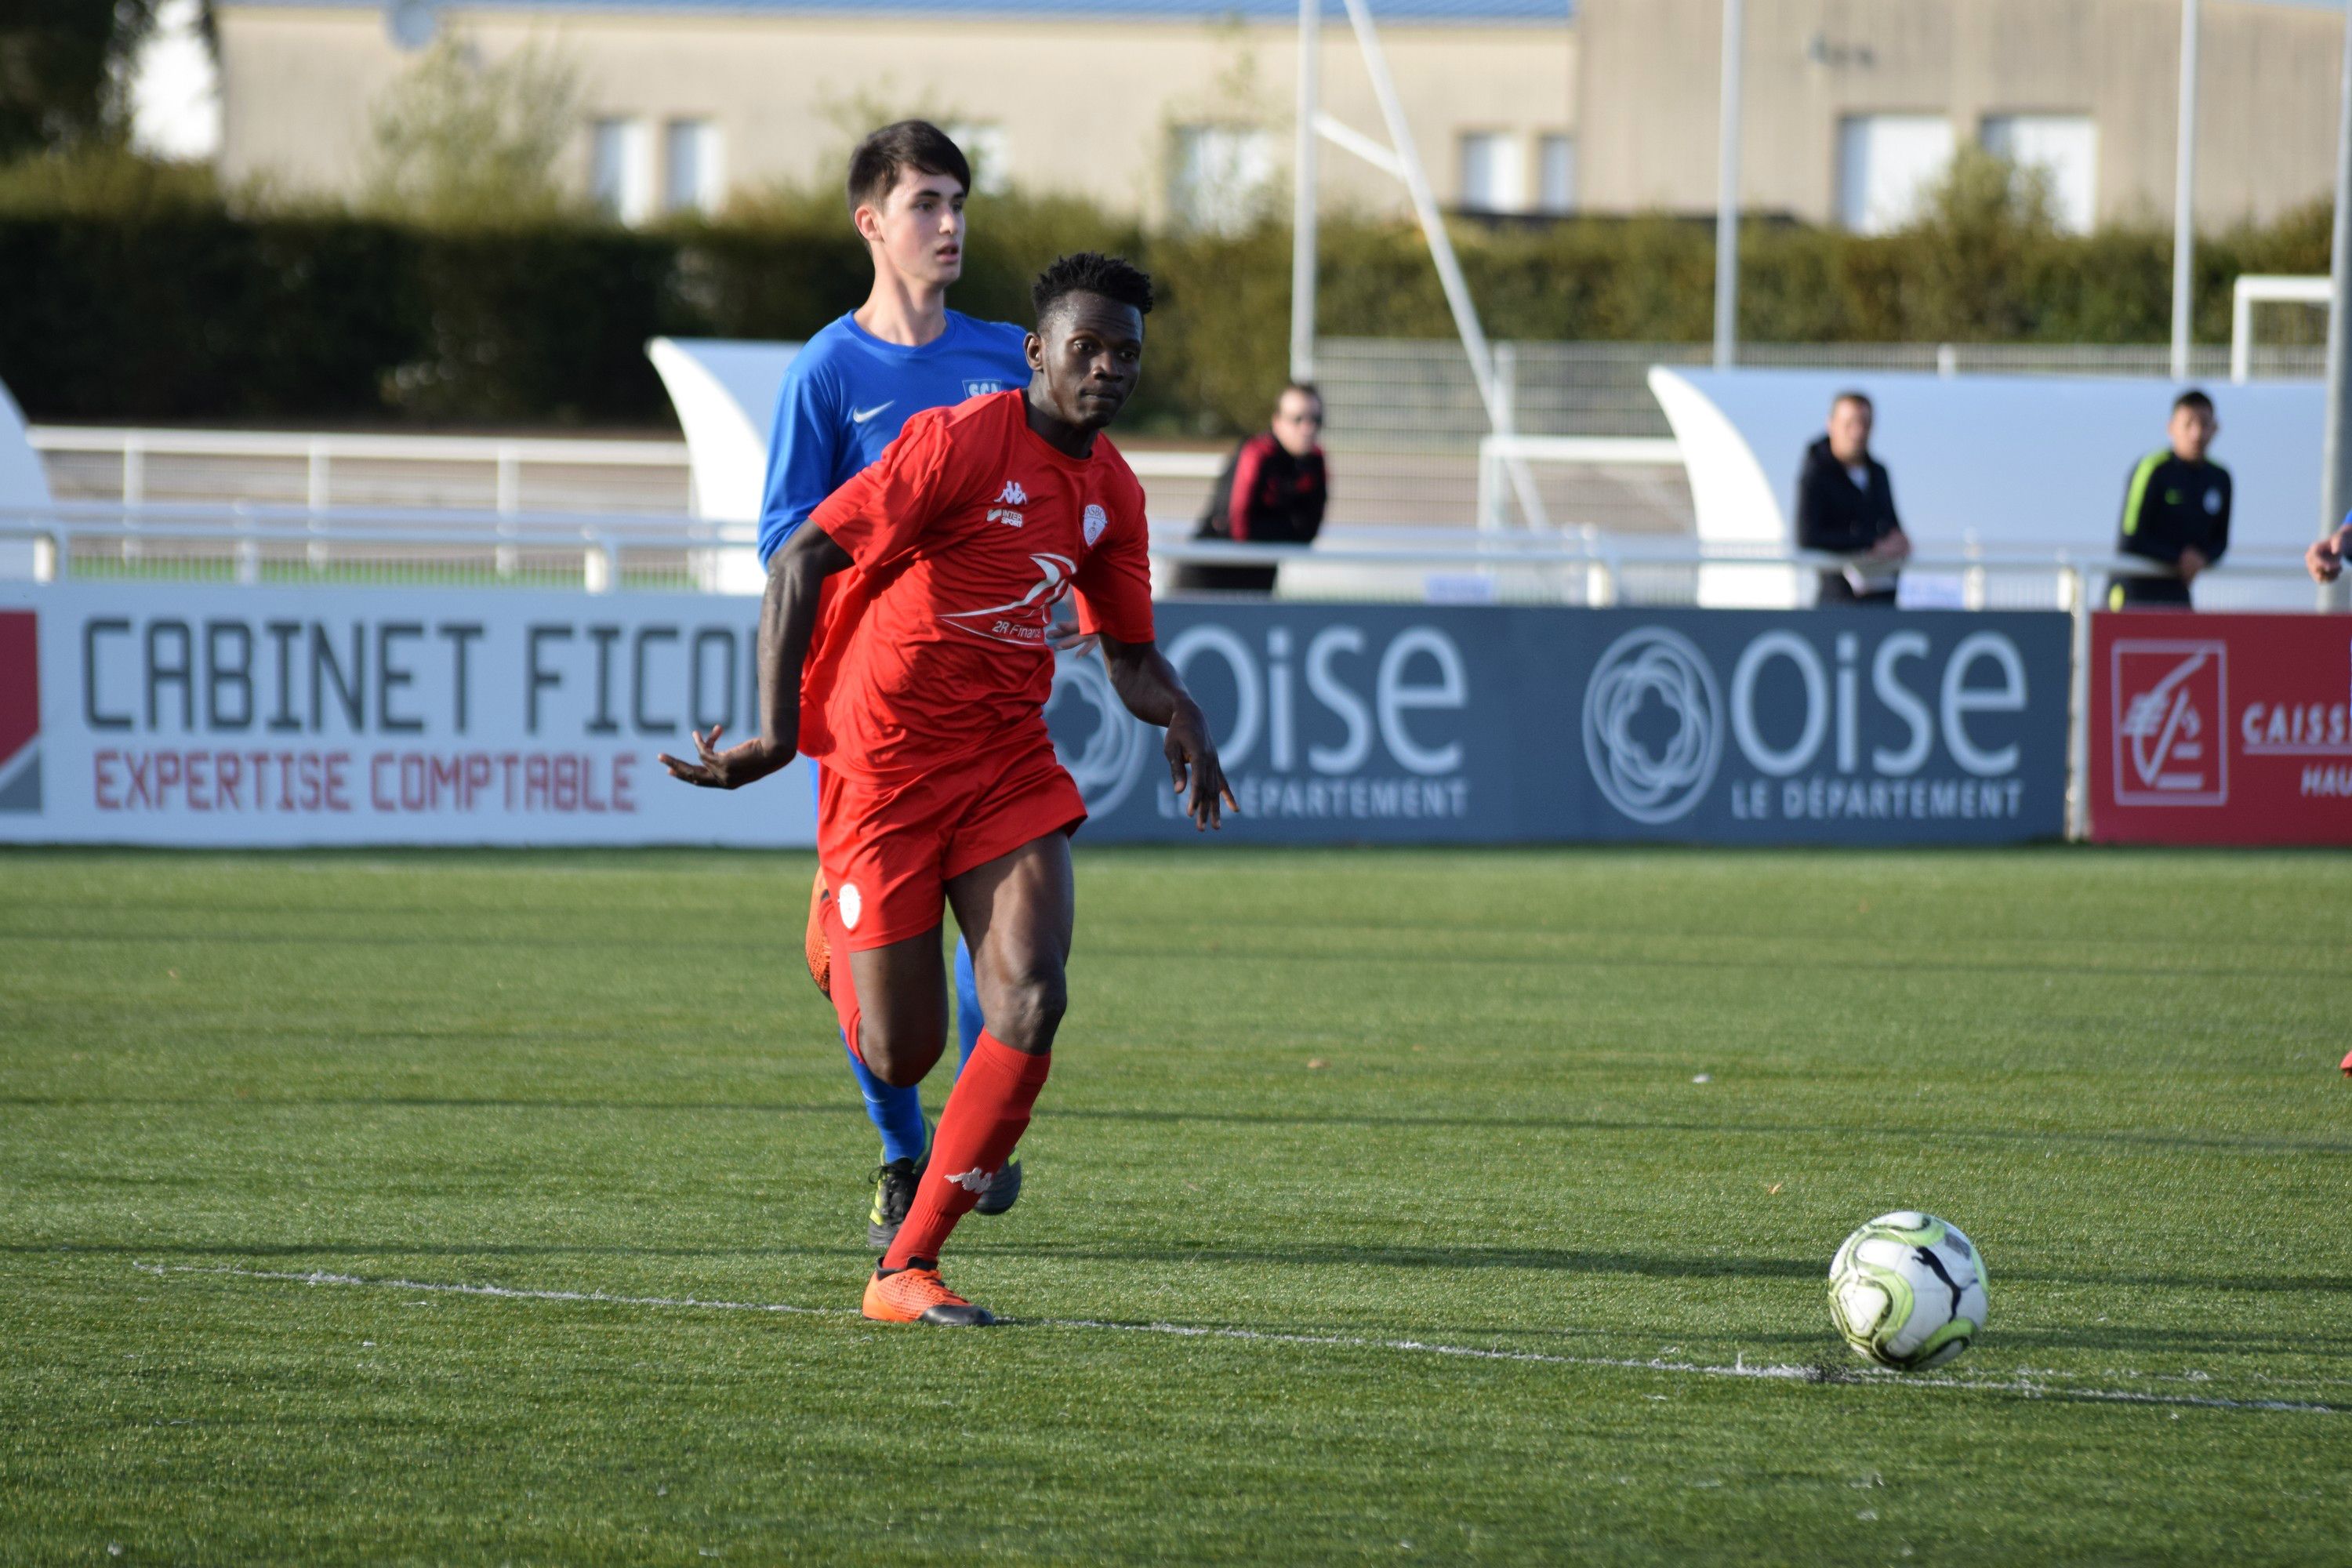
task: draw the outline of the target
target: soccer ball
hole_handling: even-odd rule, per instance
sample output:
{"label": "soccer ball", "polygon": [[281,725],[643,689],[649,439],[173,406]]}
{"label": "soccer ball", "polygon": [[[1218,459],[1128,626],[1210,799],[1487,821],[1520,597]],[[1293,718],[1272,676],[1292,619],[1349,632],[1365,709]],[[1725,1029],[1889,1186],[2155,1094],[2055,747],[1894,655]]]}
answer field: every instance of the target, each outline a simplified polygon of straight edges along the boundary
{"label": "soccer ball", "polygon": [[1900,1371],[1921,1370],[1944,1364],[1958,1357],[1983,1329],[1987,1315],[1987,1283],[1980,1256],[1961,1231],[1941,1220],[1916,1210],[1883,1215],[1853,1232],[1840,1247],[1831,1266],[1828,1296],[1832,1317],[1845,1342],[1864,1358]]}

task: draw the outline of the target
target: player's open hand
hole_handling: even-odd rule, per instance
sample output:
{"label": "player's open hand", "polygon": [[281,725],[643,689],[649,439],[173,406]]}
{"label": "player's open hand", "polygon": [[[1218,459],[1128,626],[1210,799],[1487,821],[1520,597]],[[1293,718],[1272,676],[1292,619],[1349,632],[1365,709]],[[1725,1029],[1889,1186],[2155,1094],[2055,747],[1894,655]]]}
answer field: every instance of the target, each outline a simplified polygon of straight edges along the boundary
{"label": "player's open hand", "polygon": [[2306,552],[2306,566],[2315,581],[2323,584],[2334,583],[2343,573],[2345,532],[2339,531],[2312,544]]}
{"label": "player's open hand", "polygon": [[1240,812],[1207,731],[1205,719],[1197,707],[1188,702],[1176,712],[1167,728],[1163,750],[1171,768],[1173,793],[1188,796],[1185,810],[1199,830],[1220,828],[1223,811]]}
{"label": "player's open hand", "polygon": [[691,763],[662,752],[657,757],[674,777],[702,788],[734,789],[765,777],[789,764],[794,752],[791,747],[772,745],[758,736],[722,751],[716,746],[723,732],[723,725],[714,725],[707,735],[698,730],[692,731],[698,757]]}
{"label": "player's open hand", "polygon": [[1059,622],[1049,627],[1046,638],[1049,647],[1057,654],[1066,653],[1083,656],[1097,647],[1098,640],[1097,635],[1081,631],[1076,623]]}

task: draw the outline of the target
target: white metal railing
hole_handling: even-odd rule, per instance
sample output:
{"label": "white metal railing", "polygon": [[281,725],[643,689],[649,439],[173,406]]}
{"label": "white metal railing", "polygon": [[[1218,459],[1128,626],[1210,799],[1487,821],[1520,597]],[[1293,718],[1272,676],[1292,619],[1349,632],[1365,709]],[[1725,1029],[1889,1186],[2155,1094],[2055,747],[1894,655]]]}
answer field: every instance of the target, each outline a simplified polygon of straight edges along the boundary
{"label": "white metal railing", "polygon": [[1477,446],[1475,518],[1481,531],[1496,531],[1507,527],[1505,504],[1506,493],[1517,493],[1523,508],[1532,508],[1527,525],[1540,529],[1549,526],[1532,487],[1506,486],[1510,466],[1536,462],[1556,466],[1602,468],[1680,468],[1682,461],[1679,441],[1672,437],[1571,437],[1496,433],[1481,437]]}
{"label": "white metal railing", "polygon": [[522,479],[527,467],[674,469],[692,508],[687,447],[681,441],[510,438],[442,436],[230,431],[33,426],[26,436],[37,452],[109,455],[119,459],[122,501],[137,505],[146,500],[148,460],[152,456],[299,461],[304,465],[305,501],[314,510],[334,506],[333,477],[338,461],[487,466],[492,470],[496,511],[513,514],[522,510]]}
{"label": "white metal railing", "polygon": [[[142,562],[167,575],[174,560],[226,559],[240,581],[257,581],[259,563],[272,549],[315,569],[386,551],[465,561],[488,582],[514,574],[516,560],[533,552],[580,555],[583,585],[599,592],[620,584],[618,556],[641,551],[697,559],[754,546],[755,528],[671,514],[531,513],[425,509],[64,502],[0,510],[0,540],[32,541],[38,579],[51,580],[99,561]],[[1339,528],[1310,548],[1190,539],[1191,522],[1165,518],[1155,522],[1151,555],[1165,564],[1276,565],[1292,571],[1370,569],[1535,574],[1557,589],[1551,601],[1603,606],[1627,601],[1626,582],[1644,570],[1837,570],[1846,558],[1774,546],[1709,543],[1685,537],[1612,534],[1601,530],[1491,532],[1446,528]],[[1987,608],[2000,602],[2063,609],[2086,605],[2091,584],[2163,571],[2140,558],[2083,553],[2032,544],[1972,542],[1957,551],[1917,553],[1900,563],[1905,573],[1960,584],[1953,608]],[[2207,581],[2225,584],[2304,579],[2301,556],[2287,551],[2240,550],[2207,574]],[[1996,579],[2026,579],[2034,586],[2000,600],[1989,586]],[[180,547],[173,557],[153,556],[166,546]]]}
{"label": "white metal railing", "polygon": [[[695,510],[688,445],[672,439],[593,439],[77,426],[37,425],[26,430],[31,444],[39,453],[110,457],[119,464],[121,501],[136,505],[147,501],[151,457],[301,463],[304,503],[317,511],[337,507],[337,465],[362,462],[376,466],[404,464],[488,468],[496,512],[512,515],[525,511],[523,480],[528,469],[638,469],[675,475],[686,511]],[[1143,450],[1121,453],[1140,479],[1214,479],[1224,459],[1221,452]]]}

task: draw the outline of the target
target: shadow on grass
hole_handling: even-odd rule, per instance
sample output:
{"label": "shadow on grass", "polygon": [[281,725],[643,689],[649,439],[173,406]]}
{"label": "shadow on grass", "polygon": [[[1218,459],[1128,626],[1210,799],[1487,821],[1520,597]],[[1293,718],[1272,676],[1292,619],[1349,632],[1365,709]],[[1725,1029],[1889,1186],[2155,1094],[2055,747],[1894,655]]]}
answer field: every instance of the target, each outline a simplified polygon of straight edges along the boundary
{"label": "shadow on grass", "polygon": [[[2034,959],[1970,962],[1904,953],[1886,958],[1822,957],[1780,951],[1695,956],[1544,951],[1497,952],[1429,951],[1310,952],[1261,948],[1226,961],[1273,967],[1321,968],[1457,971],[1465,966],[1519,969],[1724,973],[1765,970],[1778,975],[1818,973],[1833,978],[1873,973],[1908,979],[1921,975],[2044,976],[2074,982],[2112,980],[2201,981],[2206,980],[2309,981],[2333,972],[2318,965],[2188,964],[2097,964]],[[431,918],[436,929],[421,935],[383,931],[261,932],[194,930],[141,931],[0,928],[0,942],[68,945],[366,949],[370,950],[476,948],[491,932],[500,952],[756,953],[784,966],[782,942],[766,937],[715,936],[649,937],[636,931],[608,935],[515,931],[506,926],[515,910],[499,907],[457,911],[459,916],[479,915],[480,929],[469,929],[441,909],[414,910],[417,919]],[[1087,943],[1088,960],[1168,963],[1171,954],[1164,943],[1126,943],[1115,939]],[[1544,942],[1623,941],[1617,932],[1541,933]],[[1710,935],[1707,940],[1744,945],[1787,942],[1786,935]],[[1459,933],[1453,928],[1356,928],[1403,936]],[[1693,940],[1690,932],[1656,932],[1640,940],[1678,943]],[[303,908],[294,911],[305,920],[328,911]]]}
{"label": "shadow on grass", "polygon": [[[1050,1107],[1046,1120],[1174,1125],[1202,1123],[1250,1128],[1356,1127],[1398,1129],[1851,1138],[1855,1127],[1739,1121],[1706,1121],[1443,1113]],[[847,1098],[823,1105],[737,1101],[434,1096],[255,1098],[91,1096],[0,1096],[0,1109],[72,1109],[164,1106],[304,1110],[316,1108],[587,1111],[842,1116],[863,1112],[863,1107]],[[1941,1124],[1930,1127],[1873,1126],[1873,1136],[1921,1141],[1987,1142],[2021,1145],[2063,1144],[2213,1151],[2233,1153],[2352,1155],[2352,1141],[2161,1131],[1986,1129]]]}
{"label": "shadow on grass", "polygon": [[[1536,1247],[1360,1246],[1304,1243],[1269,1247],[1120,1244],[1097,1246],[997,1241],[982,1233],[959,1248],[961,1256],[1042,1263],[1205,1265],[1280,1268],[1302,1266],[1407,1270],[1511,1270],[1658,1279],[1766,1279],[1821,1281],[1823,1269],[1816,1259],[1731,1256],[1700,1257]],[[684,1259],[869,1258],[871,1251],[853,1240],[834,1246],[782,1243],[704,1246],[623,1243],[420,1243],[414,1241],[156,1242],[0,1242],[0,1255],[289,1259],[643,1258]],[[2352,1294],[2352,1276],[2320,1274],[2216,1276],[2008,1270],[1996,1286],[2042,1284],[2231,1293]],[[2019,1333],[2014,1342],[2157,1348],[2164,1336],[2176,1336],[2180,1346],[2210,1345],[2231,1336],[2200,1331],[2146,1330],[2117,1323],[2069,1331],[2040,1331],[2039,1342]],[[2352,1354],[2352,1348],[2318,1350],[2319,1340],[2274,1335],[2282,1351]]]}
{"label": "shadow on grass", "polygon": [[[1811,1261],[1779,1258],[1675,1257],[1544,1247],[1298,1246],[1273,1248],[1115,1247],[1102,1248],[994,1244],[980,1240],[962,1254],[1042,1262],[1191,1263],[1295,1268],[1299,1265],[1398,1269],[1507,1269],[1678,1279],[1717,1277],[1811,1278],[1820,1272]],[[870,1250],[848,1242],[837,1247],[779,1244],[748,1247],[650,1246],[632,1244],[488,1244],[341,1241],[308,1243],[0,1243],[0,1254],[25,1256],[115,1256],[151,1259],[190,1258],[226,1259],[530,1258],[574,1257],[676,1258],[871,1258]]]}

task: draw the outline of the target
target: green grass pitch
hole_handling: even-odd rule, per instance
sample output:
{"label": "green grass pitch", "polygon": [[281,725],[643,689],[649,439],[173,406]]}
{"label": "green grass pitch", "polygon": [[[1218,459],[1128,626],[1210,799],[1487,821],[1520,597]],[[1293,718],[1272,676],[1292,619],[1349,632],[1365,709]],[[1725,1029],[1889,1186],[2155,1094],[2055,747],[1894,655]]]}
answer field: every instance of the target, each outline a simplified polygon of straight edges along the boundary
{"label": "green grass pitch", "polygon": [[[0,1562],[26,1563],[1884,1562],[1888,1563],[2352,1560],[2352,858],[2138,853],[1251,852],[1082,850],[1073,1003],[1012,1215],[965,1222],[948,1278],[1015,1322],[983,1333],[882,1328],[855,1317],[874,1142],[798,952],[808,859],[757,855],[0,855]],[[1851,1226],[1911,1205],[1966,1227],[1990,1265],[1990,1331],[1942,1373],[1861,1375],[1829,1328],[1821,1274]]]}

